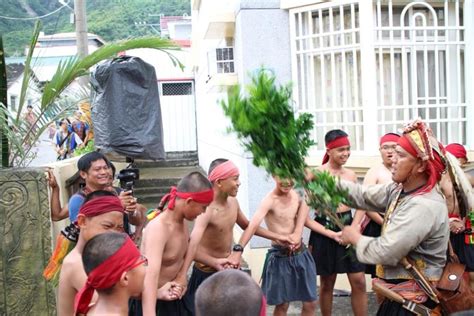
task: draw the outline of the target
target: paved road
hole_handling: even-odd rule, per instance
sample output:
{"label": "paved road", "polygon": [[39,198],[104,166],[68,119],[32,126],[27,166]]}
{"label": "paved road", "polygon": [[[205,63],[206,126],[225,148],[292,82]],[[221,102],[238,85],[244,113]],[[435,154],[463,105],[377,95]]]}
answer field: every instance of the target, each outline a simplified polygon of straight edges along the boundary
{"label": "paved road", "polygon": [[[351,305],[351,296],[333,296],[333,307],[332,316],[344,316],[353,315]],[[375,293],[368,293],[368,315],[376,315],[378,307],[375,297]],[[294,302],[296,303],[291,303],[288,312],[288,316],[295,316],[301,314],[301,302]],[[267,310],[267,314],[268,316],[273,314],[273,306],[269,306]],[[318,309],[316,315],[321,315],[320,311],[318,306]]]}
{"label": "paved road", "polygon": [[36,153],[36,157],[32,161],[29,166],[32,167],[36,167],[43,166],[52,162],[56,161],[56,153],[52,141],[48,137],[48,132],[46,131],[40,138],[34,149],[33,149]]}

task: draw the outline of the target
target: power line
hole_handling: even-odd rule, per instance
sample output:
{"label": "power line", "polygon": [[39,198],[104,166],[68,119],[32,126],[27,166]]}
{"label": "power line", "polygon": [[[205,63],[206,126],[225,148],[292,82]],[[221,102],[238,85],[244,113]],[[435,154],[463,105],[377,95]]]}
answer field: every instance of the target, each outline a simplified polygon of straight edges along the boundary
{"label": "power line", "polygon": [[69,7],[68,5],[70,1],[71,0],[68,0],[66,4],[65,2],[62,6],[55,10],[51,12],[41,16],[25,18],[12,17],[4,16],[0,15],[0,18],[10,20],[35,20],[44,18],[56,13],[62,9],[67,6]]}

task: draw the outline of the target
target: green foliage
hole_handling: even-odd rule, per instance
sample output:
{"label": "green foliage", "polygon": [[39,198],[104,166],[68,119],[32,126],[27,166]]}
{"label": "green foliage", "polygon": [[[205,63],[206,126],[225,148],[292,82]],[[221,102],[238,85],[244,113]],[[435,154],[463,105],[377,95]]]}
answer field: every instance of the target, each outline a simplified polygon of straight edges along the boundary
{"label": "green foliage", "polygon": [[275,76],[265,69],[260,69],[252,79],[246,90],[248,96],[243,96],[240,86],[234,87],[229,91],[227,101],[222,101],[222,106],[225,114],[230,118],[232,125],[231,130],[235,132],[246,150],[250,151],[253,156],[253,162],[256,166],[263,167],[268,173],[285,178],[295,179],[305,190],[308,204],[325,216],[335,225],[342,228],[343,224],[335,213],[339,205],[346,202],[347,192],[337,187],[337,180],[327,172],[313,172],[314,180],[309,182],[305,181],[306,157],[310,148],[314,143],[310,137],[313,126],[312,116],[308,114],[303,114],[296,118],[291,106],[291,85],[277,86],[275,82]]}
{"label": "green foliage", "polygon": [[[159,24],[158,14],[171,15],[177,15],[190,14],[190,5],[189,0],[90,0],[86,2],[88,32],[97,34],[107,41],[116,41],[134,37],[157,35],[149,26],[135,24],[139,22],[146,22],[150,24]],[[7,56],[24,54],[24,48],[28,45],[31,30],[34,25],[34,20],[12,20],[0,19],[0,31],[4,36],[6,51]],[[74,24],[70,24],[70,16],[73,12],[67,7],[62,9],[57,13],[42,19],[44,33],[49,34],[74,31]],[[1,15],[13,17],[29,17],[19,0],[2,0]],[[32,10],[38,15],[44,15],[60,7],[58,0],[28,0],[27,2]],[[72,8],[75,1],[71,0],[69,4]]]}
{"label": "green foliage", "polygon": [[248,97],[243,96],[239,87],[232,88],[228,94],[227,102],[223,101],[222,106],[226,115],[231,119],[233,129],[237,134],[246,150],[250,151],[253,156],[253,163],[257,166],[263,167],[269,174],[277,175],[283,178],[292,178],[302,182],[304,178],[305,158],[312,143],[310,136],[313,126],[311,114],[304,114],[296,119],[291,107],[291,86],[276,86],[274,75],[264,69],[260,69],[252,79],[252,83],[247,88]]}
{"label": "green foliage", "polygon": [[96,150],[94,142],[94,140],[90,140],[85,147],[79,148],[76,149],[73,154],[75,156],[80,156],[82,155]]}
{"label": "green foliage", "polygon": [[16,117],[6,108],[0,106],[0,129],[6,132],[11,151],[9,166],[25,166],[33,158],[31,151],[38,139],[50,124],[60,118],[70,116],[73,110],[77,108],[77,103],[88,95],[80,93],[75,96],[70,95],[62,96],[61,94],[75,79],[88,73],[89,68],[102,61],[116,56],[119,52],[136,48],[151,48],[164,51],[177,66],[184,67],[168,50],[177,50],[177,46],[168,40],[155,37],[143,37],[115,43],[106,44],[91,54],[83,58],[72,57],[61,63],[50,81],[44,85],[39,107],[33,105],[40,110],[34,110],[36,119],[33,125],[26,124],[21,115],[30,81],[32,79],[30,66],[32,61],[32,56],[37,40],[41,24],[37,21],[29,49],[30,53],[26,60],[18,110]]}

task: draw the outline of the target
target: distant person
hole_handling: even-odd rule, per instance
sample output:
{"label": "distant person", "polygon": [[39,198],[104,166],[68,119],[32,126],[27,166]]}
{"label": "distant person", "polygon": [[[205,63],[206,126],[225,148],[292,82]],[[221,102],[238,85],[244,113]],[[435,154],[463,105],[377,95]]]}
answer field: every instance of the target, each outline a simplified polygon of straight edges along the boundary
{"label": "distant person", "polygon": [[38,128],[37,127],[37,116],[33,111],[33,106],[31,105],[27,105],[26,111],[23,116],[24,123],[26,124],[26,133],[26,138],[25,140],[27,144],[32,145],[32,141],[30,140],[34,139],[36,133]]}
{"label": "distant person", "polygon": [[[98,235],[89,240],[85,245],[82,255],[82,262],[87,278],[85,285],[76,296],[75,305],[75,312],[80,314],[95,315],[128,315],[128,308],[129,298],[133,296],[138,296],[143,290],[143,283],[145,275],[145,267],[147,264],[147,259],[141,255],[138,249],[131,239],[126,234],[111,232]],[[98,299],[91,307],[90,305],[95,290],[98,294]]]}
{"label": "distant person", "polygon": [[72,129],[80,138],[84,144],[86,146],[89,140],[89,131],[90,127],[89,126],[86,122],[81,119],[83,115],[81,111],[76,111],[74,114],[74,118],[72,122]]}
{"label": "distant person", "polygon": [[206,279],[200,286],[196,293],[195,308],[197,316],[266,316],[266,305],[265,298],[258,284],[246,273],[238,270],[231,269],[218,272]]}
{"label": "distant person", "polygon": [[71,157],[77,147],[83,143],[79,136],[75,132],[71,130],[70,126],[70,122],[66,117],[60,121],[60,125],[59,129],[56,133],[55,138],[56,149],[57,155],[57,160],[63,160]]}

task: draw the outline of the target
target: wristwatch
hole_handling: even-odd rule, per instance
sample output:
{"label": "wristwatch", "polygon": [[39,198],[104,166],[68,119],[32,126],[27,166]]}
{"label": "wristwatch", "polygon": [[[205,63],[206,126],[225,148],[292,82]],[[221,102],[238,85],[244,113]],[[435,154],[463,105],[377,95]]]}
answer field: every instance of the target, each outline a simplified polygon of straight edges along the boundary
{"label": "wristwatch", "polygon": [[235,252],[243,252],[244,250],[245,249],[241,246],[243,245],[237,244],[235,244],[232,249]]}

